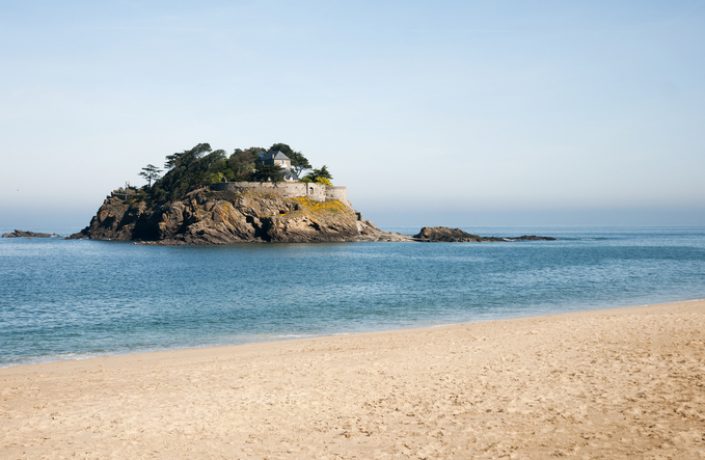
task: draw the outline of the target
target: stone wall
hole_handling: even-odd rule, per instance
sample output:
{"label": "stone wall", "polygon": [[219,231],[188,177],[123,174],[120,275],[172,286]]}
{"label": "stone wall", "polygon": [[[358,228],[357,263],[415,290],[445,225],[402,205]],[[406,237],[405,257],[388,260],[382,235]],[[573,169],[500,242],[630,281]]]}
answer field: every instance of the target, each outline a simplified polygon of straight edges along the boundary
{"label": "stone wall", "polygon": [[334,186],[332,187],[327,187],[326,192],[326,199],[333,200],[338,200],[344,203],[348,204],[347,197],[347,188],[340,186]]}
{"label": "stone wall", "polygon": [[210,188],[217,191],[223,191],[227,190],[236,191],[243,189],[268,189],[276,191],[285,197],[307,197],[315,201],[338,200],[346,204],[349,204],[347,200],[347,191],[346,187],[328,187],[324,185],[315,183],[291,182],[281,182],[277,183],[267,182],[225,182],[212,184]]}

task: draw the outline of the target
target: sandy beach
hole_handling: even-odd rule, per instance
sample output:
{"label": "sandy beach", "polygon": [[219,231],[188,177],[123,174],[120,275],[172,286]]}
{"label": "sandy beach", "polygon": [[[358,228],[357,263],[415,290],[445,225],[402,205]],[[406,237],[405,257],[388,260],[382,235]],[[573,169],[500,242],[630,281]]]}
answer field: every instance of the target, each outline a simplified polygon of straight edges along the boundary
{"label": "sandy beach", "polygon": [[0,368],[0,458],[360,458],[705,458],[705,301],[689,301],[655,306],[613,309],[419,329],[212,348],[136,354]]}

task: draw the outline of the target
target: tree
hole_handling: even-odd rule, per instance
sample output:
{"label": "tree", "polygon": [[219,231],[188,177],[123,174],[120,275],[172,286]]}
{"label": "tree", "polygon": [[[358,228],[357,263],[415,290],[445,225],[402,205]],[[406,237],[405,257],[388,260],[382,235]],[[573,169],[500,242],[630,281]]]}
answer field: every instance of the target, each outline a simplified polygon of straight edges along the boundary
{"label": "tree", "polygon": [[200,143],[191,149],[181,152],[175,153],[166,157],[165,167],[169,170],[181,166],[188,168],[190,164],[201,157],[205,152],[211,152],[211,146],[207,143]]}
{"label": "tree", "polygon": [[226,168],[225,152],[221,150],[213,151],[208,143],[201,143],[188,150],[167,156],[166,167],[169,168],[162,178],[155,182],[150,194],[155,201],[161,202],[180,197],[195,189],[209,184],[216,173],[221,172]]}
{"label": "tree", "polygon": [[255,170],[258,154],[265,149],[258,147],[252,147],[244,150],[240,149],[236,149],[232,155],[227,160],[228,171],[226,175],[230,180],[239,181],[246,181],[250,179]]}
{"label": "tree", "polygon": [[331,180],[324,177],[318,176],[315,180],[316,183],[331,187],[333,184]]}
{"label": "tree", "polygon": [[328,170],[326,165],[324,165],[319,169],[314,169],[313,172],[319,177],[320,177],[324,178],[332,181],[333,177]]}
{"label": "tree", "polygon": [[314,182],[321,183],[327,185],[332,185],[331,181],[333,178],[328,170],[326,164],[319,169],[314,169],[308,174],[304,178],[304,182]]}
{"label": "tree", "polygon": [[309,169],[312,167],[308,159],[304,155],[299,152],[292,152],[292,154],[288,155],[291,160],[292,169],[293,169],[297,176],[300,176],[303,171]]}
{"label": "tree", "polygon": [[280,151],[286,155],[291,161],[292,168],[298,177],[305,170],[311,169],[312,167],[308,159],[300,152],[293,150],[288,144],[280,143],[275,143],[269,148],[268,152],[273,152]]}
{"label": "tree", "polygon": [[280,182],[284,179],[284,175],[285,173],[284,169],[277,165],[263,163],[258,161],[256,164],[254,173],[252,175],[252,179],[260,182],[271,181],[275,183]]}
{"label": "tree", "polygon": [[152,164],[148,164],[146,167],[142,168],[142,171],[138,174],[148,181],[148,187],[152,188],[151,187],[153,182],[160,178],[161,169],[156,166]]}
{"label": "tree", "polygon": [[289,156],[295,152],[288,144],[282,143],[274,143],[268,150],[268,152],[273,152],[280,151],[286,155]]}

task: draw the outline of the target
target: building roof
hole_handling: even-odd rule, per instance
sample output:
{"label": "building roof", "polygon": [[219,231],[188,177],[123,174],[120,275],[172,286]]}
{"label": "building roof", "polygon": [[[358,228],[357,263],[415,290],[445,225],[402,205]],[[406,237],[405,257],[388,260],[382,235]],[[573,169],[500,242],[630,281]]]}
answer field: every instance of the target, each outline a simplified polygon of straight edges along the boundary
{"label": "building roof", "polygon": [[268,152],[264,151],[259,154],[259,157],[260,161],[286,160],[291,161],[290,158],[280,151],[272,152]]}

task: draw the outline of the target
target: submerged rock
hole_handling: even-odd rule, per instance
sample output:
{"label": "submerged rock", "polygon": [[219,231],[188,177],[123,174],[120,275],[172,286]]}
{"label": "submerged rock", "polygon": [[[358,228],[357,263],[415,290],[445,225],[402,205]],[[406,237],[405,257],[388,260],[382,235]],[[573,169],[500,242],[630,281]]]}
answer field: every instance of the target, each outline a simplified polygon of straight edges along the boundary
{"label": "submerged rock", "polygon": [[522,236],[511,238],[509,238],[509,240],[514,241],[554,241],[557,239],[554,237],[547,236],[529,235],[522,235]]}

